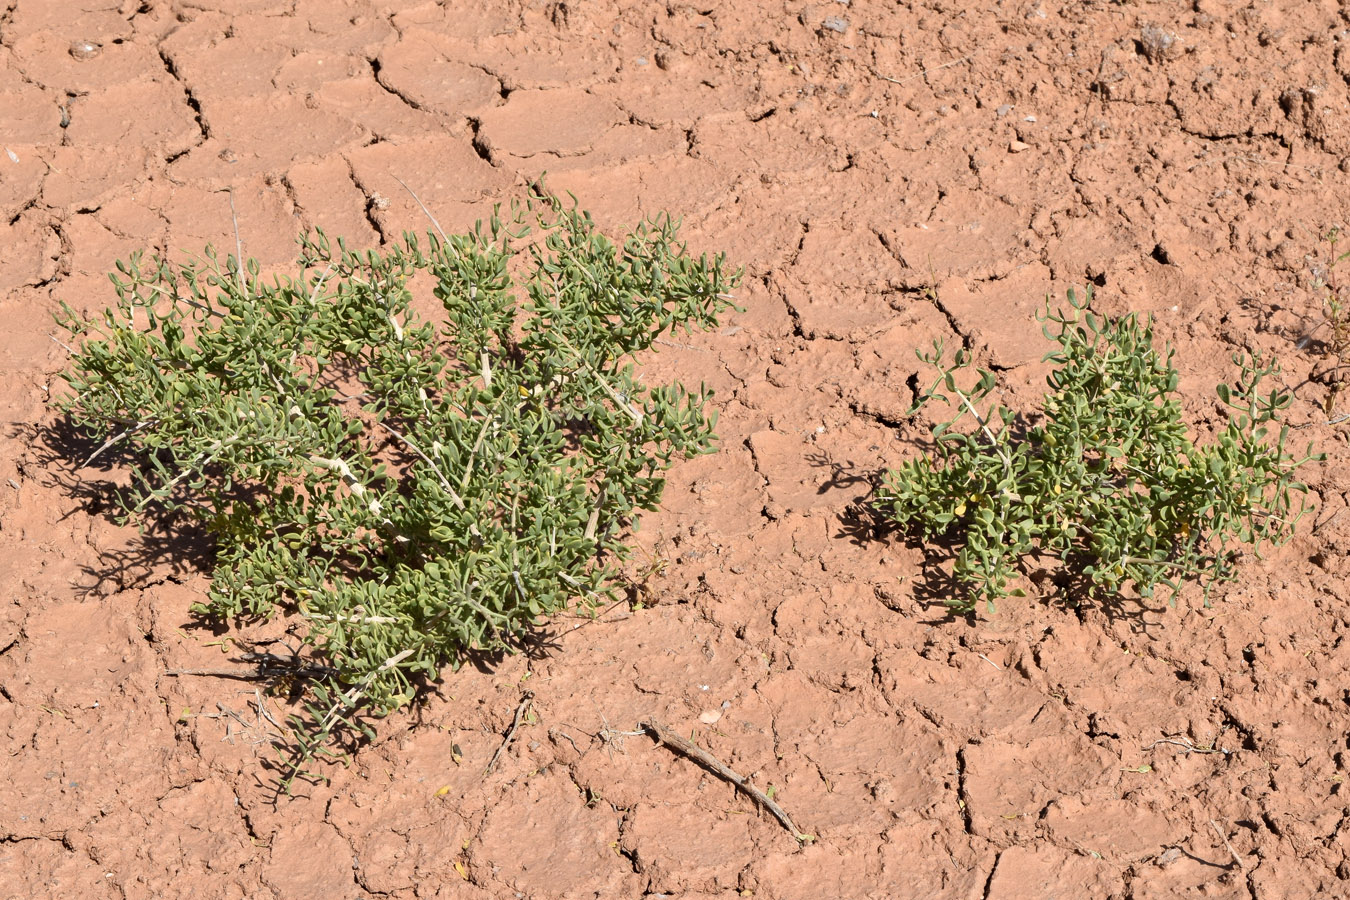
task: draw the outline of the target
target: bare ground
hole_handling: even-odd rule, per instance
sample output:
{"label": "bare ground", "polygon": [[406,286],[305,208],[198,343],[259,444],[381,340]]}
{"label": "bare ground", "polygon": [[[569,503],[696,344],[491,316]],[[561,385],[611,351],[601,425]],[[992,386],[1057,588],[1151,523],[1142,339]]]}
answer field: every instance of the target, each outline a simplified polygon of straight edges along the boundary
{"label": "bare ground", "polygon": [[[0,895],[8,897],[757,897],[761,898],[1350,897],[1350,821],[1347,817],[1347,426],[1326,424],[1327,359],[1297,341],[1318,323],[1318,235],[1350,209],[1350,21],[1334,2],[960,2],[456,3],[305,0],[0,0],[0,297],[6,429],[0,444],[0,718]],[[661,208],[682,216],[695,249],[724,249],[747,270],[741,314],[648,360],[648,370],[716,387],[722,452],[681,465],[637,539],[654,557],[645,606],[556,624],[548,652],[460,669],[321,784],[274,803],[269,736],[293,698],[236,681],[167,671],[237,667],[242,646],[283,637],[277,628],[211,633],[187,612],[206,585],[199,541],[114,527],[101,513],[97,470],[75,473],[62,459],[51,396],[66,358],[50,319],[59,300],[94,311],[112,300],[103,272],[129,251],[234,246],[227,189],[233,188],[246,254],[284,264],[300,228],[320,225],[360,246],[426,226],[401,177],[448,227],[467,225],[544,170],[614,230]],[[1217,419],[1212,391],[1237,347],[1279,352],[1297,397],[1290,418],[1329,458],[1305,471],[1319,505],[1290,546],[1250,564],[1208,609],[1189,591],[1171,609],[1131,603],[1075,609],[1036,595],[971,619],[947,617],[923,548],[858,532],[847,512],[876,472],[917,452],[923,424],[905,421],[918,348],[938,336],[967,343],[1004,378],[1012,405],[1034,404],[1044,372],[1034,311],[1042,298],[1090,282],[1105,312],[1148,311],[1178,350],[1188,417],[1202,431]],[[774,794],[816,842],[802,847],[734,788],[632,730],[654,716]],[[528,689],[531,709],[492,775],[482,774]]]}

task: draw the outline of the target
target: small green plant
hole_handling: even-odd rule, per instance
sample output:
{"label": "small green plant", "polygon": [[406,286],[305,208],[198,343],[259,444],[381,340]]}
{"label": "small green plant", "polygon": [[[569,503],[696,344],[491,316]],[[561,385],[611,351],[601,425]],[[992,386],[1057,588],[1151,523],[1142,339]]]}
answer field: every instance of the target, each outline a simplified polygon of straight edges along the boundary
{"label": "small green plant", "polygon": [[[687,256],[669,217],[646,221],[617,245],[597,232],[589,216],[537,192],[504,223],[499,216],[465,234],[409,235],[385,254],[334,248],[322,232],[302,238],[298,277],[263,280],[256,262],[216,258],[119,262],[112,278],[120,303],[91,320],[66,310],[59,320],[78,339],[64,409],[77,425],[125,452],[135,461],[132,486],[119,497],[125,515],[142,523],[149,512],[187,514],[206,527],[216,544],[212,585],[200,613],[222,618],[270,616],[280,609],[298,610],[310,641],[338,674],[334,683],[315,685],[309,723],[297,731],[300,762],[312,758],[358,706],[381,715],[411,700],[416,676],[432,677],[470,650],[510,650],[546,617],[576,603],[593,604],[614,595],[634,512],[657,507],[672,459],[711,451],[715,416],[705,410],[709,391],[643,384],[634,374],[633,356],[675,327],[709,327],[733,304],[729,293],[739,276],[717,258]],[[438,323],[413,312],[414,290],[426,287],[439,303]]]}
{"label": "small green plant", "polygon": [[[948,602],[962,611],[1006,596],[1020,560],[1029,553],[1052,555],[1086,580],[1087,593],[1116,592],[1130,583],[1146,598],[1162,583],[1175,592],[1181,580],[1194,577],[1206,586],[1234,576],[1237,544],[1254,546],[1286,540],[1304,507],[1305,486],[1293,479],[1296,468],[1314,456],[1295,458],[1285,450],[1287,427],[1275,427],[1292,397],[1285,389],[1264,386],[1280,370],[1260,356],[1233,356],[1241,372],[1236,385],[1219,384],[1218,396],[1230,410],[1226,427],[1209,446],[1199,447],[1189,439],[1175,394],[1178,382],[1171,347],[1160,353],[1154,348],[1151,323],[1132,314],[1113,321],[1090,312],[1091,291],[1080,301],[1071,290],[1068,311],[1044,309],[1045,335],[1059,345],[1044,358],[1057,366],[1049,376],[1042,423],[1025,429],[1013,411],[988,399],[996,384],[992,372],[971,368],[971,353],[961,349],[948,364],[940,341],[919,358],[938,369],[937,379],[918,398],[912,413],[935,399],[956,408],[953,417],[933,428],[934,451],[888,472],[875,502],[882,514],[930,539],[947,535],[959,544],[953,575],[969,593]],[[954,427],[968,416],[976,427],[962,431]]]}

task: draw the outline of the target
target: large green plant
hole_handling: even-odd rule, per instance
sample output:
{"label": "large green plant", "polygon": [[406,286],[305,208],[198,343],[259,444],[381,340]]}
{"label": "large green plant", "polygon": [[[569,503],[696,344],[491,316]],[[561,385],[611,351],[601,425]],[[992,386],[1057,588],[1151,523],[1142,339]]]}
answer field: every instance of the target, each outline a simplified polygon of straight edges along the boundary
{"label": "large green plant", "polygon": [[[631,360],[670,329],[714,326],[738,277],[717,258],[687,256],[668,217],[647,221],[617,245],[597,232],[589,215],[537,194],[511,218],[465,234],[410,236],[384,253],[335,249],[322,233],[302,238],[299,274],[264,281],[255,262],[220,261],[209,247],[203,259],[119,262],[112,278],[120,303],[95,318],[60,316],[80,345],[66,377],[72,389],[63,406],[75,422],[139,461],[122,506],[134,518],[153,508],[185,512],[204,524],[217,543],[212,585],[202,612],[221,617],[270,615],[281,606],[299,610],[311,641],[338,672],[338,695],[321,688],[320,738],[362,700],[381,713],[410,700],[416,675],[431,676],[469,649],[508,649],[551,612],[611,596],[632,515],[657,506],[671,459],[710,451],[714,438],[707,391],[643,384]],[[412,310],[414,288],[429,286],[445,316],[426,322]]]}
{"label": "large green plant", "polygon": [[[1155,350],[1151,324],[1133,314],[1112,321],[1090,312],[1091,291],[1080,301],[1071,290],[1068,312],[1044,310],[1045,335],[1059,345],[1045,357],[1055,363],[1040,423],[1023,429],[1015,412],[988,399],[996,385],[993,373],[979,368],[968,378],[971,356],[963,349],[948,364],[940,342],[919,358],[938,369],[938,377],[919,398],[913,411],[934,400],[953,406],[955,415],[933,428],[934,450],[888,473],[876,502],[883,515],[930,538],[949,536],[959,545],[953,575],[967,592],[948,601],[962,611],[1006,595],[1020,559],[1030,553],[1050,554],[1085,578],[1090,592],[1114,592],[1131,583],[1147,598],[1160,583],[1175,590],[1182,579],[1197,578],[1207,585],[1234,576],[1237,546],[1285,541],[1303,508],[1305,486],[1295,480],[1295,469],[1314,455],[1296,458],[1284,449],[1289,431],[1277,421],[1292,399],[1287,389],[1265,386],[1280,370],[1260,356],[1234,355],[1241,373],[1235,386],[1220,384],[1217,393],[1230,412],[1226,427],[1208,447],[1193,444],[1181,416],[1172,349]],[[957,430],[961,419],[974,420],[974,429]]]}

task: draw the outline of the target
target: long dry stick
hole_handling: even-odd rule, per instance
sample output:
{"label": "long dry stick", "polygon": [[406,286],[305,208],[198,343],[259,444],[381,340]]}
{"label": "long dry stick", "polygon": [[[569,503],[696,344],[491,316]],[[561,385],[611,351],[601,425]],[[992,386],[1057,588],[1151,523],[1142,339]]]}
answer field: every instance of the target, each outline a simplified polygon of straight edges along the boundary
{"label": "long dry stick", "polygon": [[465,509],[464,501],[452,486],[437,464],[431,459],[415,444],[409,438],[382,421],[378,421],[377,424],[402,442],[431,467],[450,497],[453,503],[461,510]]}
{"label": "long dry stick", "polygon": [[492,757],[484,771],[485,776],[491,774],[503,753],[512,741],[533,699],[533,691],[525,691],[521,701],[516,710],[512,724],[504,736],[503,740]]}
{"label": "long dry stick", "polygon": [[766,794],[748,782],[746,778],[732,770],[709,753],[655,720],[649,719],[638,724],[639,728],[645,731],[661,744],[695,762],[737,787],[774,816],[792,835],[800,844],[815,839],[797,828],[785,810]]}
{"label": "long dry stick", "polygon": [[926,69],[905,78],[899,79],[888,76],[873,68],[871,70],[877,77],[894,84],[902,85],[918,78],[924,77],[931,73],[954,66],[967,61],[972,58],[974,54],[970,54],[934,67]]}
{"label": "long dry stick", "polygon": [[242,254],[242,243],[236,213],[234,189],[230,186],[224,189],[228,192],[236,247],[236,261],[238,281],[243,296],[247,301],[248,297],[247,278],[245,272]]}
{"label": "long dry stick", "polygon": [[332,674],[334,670],[319,666],[309,666],[301,668],[285,668],[281,667],[252,669],[198,668],[166,670],[163,674],[167,676],[195,676],[231,678],[242,680],[260,680],[277,676],[318,677]]}
{"label": "long dry stick", "polygon": [[1244,874],[1247,873],[1247,867],[1244,861],[1234,848],[1226,835],[1215,820],[1211,819],[1210,824],[1219,836],[1224,845],[1228,850],[1239,868]]}
{"label": "long dry stick", "polygon": [[1159,744],[1170,744],[1180,746],[1188,752],[1207,754],[1223,752],[1218,747],[1197,747],[1192,743],[1184,739],[1163,738],[1152,742],[1142,748],[1145,752],[1152,749]]}
{"label": "long dry stick", "polygon": [[414,199],[440,235],[444,243],[449,244],[448,237],[438,221],[418,196],[402,179],[397,176],[390,176],[395,178]]}

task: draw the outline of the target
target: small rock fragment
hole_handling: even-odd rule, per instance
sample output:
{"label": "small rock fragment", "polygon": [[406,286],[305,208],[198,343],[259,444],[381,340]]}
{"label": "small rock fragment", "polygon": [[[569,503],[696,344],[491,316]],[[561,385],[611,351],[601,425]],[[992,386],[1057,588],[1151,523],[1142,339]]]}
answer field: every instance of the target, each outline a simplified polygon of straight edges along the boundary
{"label": "small rock fragment", "polygon": [[1009,145],[1009,153],[1020,153],[1030,148],[1030,145],[1019,140],[1014,140]]}
{"label": "small rock fragment", "polygon": [[996,117],[1002,118],[1007,115],[1013,108],[1013,105],[1005,103],[996,108]]}
{"label": "small rock fragment", "polygon": [[1152,24],[1145,24],[1141,30],[1138,44],[1140,52],[1151,62],[1160,62],[1177,58],[1182,53],[1182,43],[1176,35]]}
{"label": "small rock fragment", "polygon": [[823,27],[841,34],[847,31],[849,24],[846,20],[840,17],[830,16],[823,21]]}
{"label": "small rock fragment", "polygon": [[1155,864],[1160,867],[1165,867],[1178,860],[1182,855],[1181,849],[1177,847],[1172,847],[1165,850],[1155,858]]}
{"label": "small rock fragment", "polygon": [[86,60],[94,58],[101,52],[102,46],[96,42],[85,40],[78,40],[71,43],[69,50],[69,55],[78,60]]}

